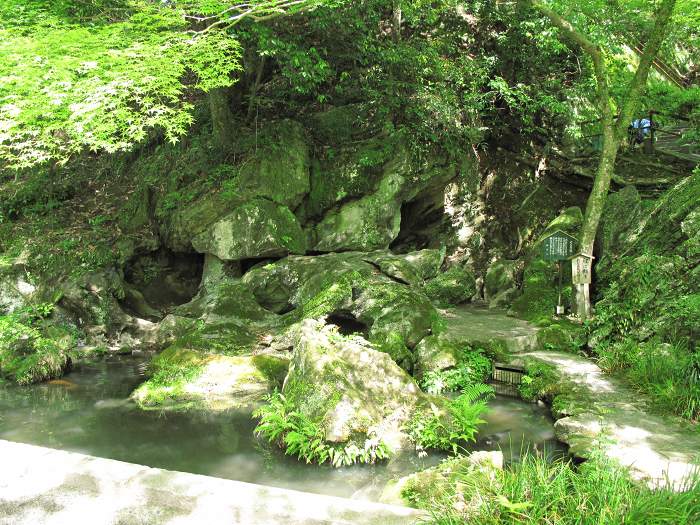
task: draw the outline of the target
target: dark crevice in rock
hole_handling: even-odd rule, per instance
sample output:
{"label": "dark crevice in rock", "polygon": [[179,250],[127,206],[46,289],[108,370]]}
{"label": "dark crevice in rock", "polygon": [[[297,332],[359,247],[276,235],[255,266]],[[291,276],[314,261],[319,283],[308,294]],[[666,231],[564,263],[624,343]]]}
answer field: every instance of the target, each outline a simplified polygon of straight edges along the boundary
{"label": "dark crevice in rock", "polygon": [[241,271],[241,275],[244,275],[251,270],[257,267],[262,266],[273,263],[282,259],[282,257],[264,257],[262,258],[254,258],[244,259],[239,262]]}
{"label": "dark crevice in rock", "polygon": [[331,313],[326,316],[326,321],[328,324],[332,324],[338,327],[340,333],[344,335],[360,334],[367,337],[370,328],[365,324],[361,322],[349,311],[342,310]]}
{"label": "dark crevice in rock", "polygon": [[401,220],[399,233],[389,247],[394,253],[405,253],[421,249],[439,246],[439,234],[443,229],[445,217],[443,194],[436,192],[426,192],[413,200],[403,203],[400,210]]}

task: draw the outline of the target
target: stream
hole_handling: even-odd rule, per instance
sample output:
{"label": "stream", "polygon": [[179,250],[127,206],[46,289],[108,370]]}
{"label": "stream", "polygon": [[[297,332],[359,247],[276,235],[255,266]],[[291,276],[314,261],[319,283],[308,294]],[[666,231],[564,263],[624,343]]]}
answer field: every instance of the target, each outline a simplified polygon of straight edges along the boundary
{"label": "stream", "polygon": [[[354,466],[336,469],[327,466],[307,465],[256,438],[253,433],[255,422],[247,412],[231,411],[220,413],[143,411],[128,400],[129,393],[145,379],[146,360],[142,357],[114,356],[99,361],[78,363],[70,374],[59,380],[27,387],[0,384],[0,439],[31,444],[161,468],[336,496],[376,500],[389,479],[437,464],[445,455],[431,454],[424,458],[413,457],[371,466]],[[492,399],[477,441],[468,448],[475,450],[503,450],[506,461],[517,461],[522,449],[530,447],[551,457],[564,455],[567,449],[554,438],[553,422],[546,408],[515,399],[498,396]]]}

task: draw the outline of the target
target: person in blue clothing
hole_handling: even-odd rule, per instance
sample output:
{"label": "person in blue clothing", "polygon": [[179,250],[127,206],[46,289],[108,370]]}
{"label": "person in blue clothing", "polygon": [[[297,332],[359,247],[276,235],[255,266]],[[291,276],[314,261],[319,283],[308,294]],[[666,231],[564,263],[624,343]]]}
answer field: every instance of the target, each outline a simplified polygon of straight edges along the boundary
{"label": "person in blue clothing", "polygon": [[645,138],[649,136],[651,132],[651,122],[649,118],[643,118],[641,119],[637,119],[632,122],[628,128],[630,143],[631,146],[635,146],[644,142]]}

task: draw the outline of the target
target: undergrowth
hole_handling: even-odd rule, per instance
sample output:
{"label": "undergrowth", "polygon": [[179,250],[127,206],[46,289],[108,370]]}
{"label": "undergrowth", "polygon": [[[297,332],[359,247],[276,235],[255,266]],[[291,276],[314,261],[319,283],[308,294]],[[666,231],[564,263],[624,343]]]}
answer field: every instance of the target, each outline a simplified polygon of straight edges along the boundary
{"label": "undergrowth", "polygon": [[450,450],[456,453],[466,442],[474,441],[480,425],[485,422],[480,417],[488,410],[487,399],[494,394],[493,387],[483,384],[476,384],[466,387],[456,399],[448,402],[447,414],[432,406],[429,410],[416,413],[408,422],[406,428],[410,437],[414,442],[420,454],[429,449]]}
{"label": "undergrowth", "polygon": [[459,391],[472,385],[482,383],[487,379],[491,371],[492,364],[490,359],[484,355],[484,351],[480,348],[475,351],[469,352],[463,352],[460,356],[460,361],[455,368],[444,370],[431,370],[425,373],[420,383],[421,388],[431,394],[440,394],[444,391]]}
{"label": "undergrowth", "polygon": [[401,495],[415,506],[426,509],[431,513],[430,523],[434,525],[495,525],[499,524],[606,525],[636,524],[641,525],[691,525],[700,523],[700,479],[689,480],[685,492],[677,492],[667,489],[652,490],[631,480],[626,470],[598,454],[578,467],[565,458],[550,462],[544,457],[528,454],[518,463],[512,464],[503,470],[478,471],[470,467],[468,463],[456,461],[447,475],[433,477],[429,485],[408,482]]}
{"label": "undergrowth", "polygon": [[0,375],[5,377],[21,385],[25,385],[60,377],[69,366],[70,360],[68,353],[74,343],[74,335],[68,331],[55,326],[48,325],[43,322],[53,312],[53,305],[48,303],[28,307],[5,316],[0,316]]}
{"label": "undergrowth", "polygon": [[654,341],[639,343],[632,340],[626,340],[608,345],[602,345],[597,348],[599,366],[609,372],[618,372],[638,390],[649,395],[655,404],[691,421],[700,419],[700,354],[691,350],[684,341],[671,344]]}
{"label": "undergrowth", "polygon": [[368,438],[362,443],[351,442],[340,444],[330,443],[325,440],[325,433],[319,425],[297,410],[292,405],[281,393],[276,392],[268,397],[264,405],[254,412],[254,417],[260,420],[255,430],[256,434],[265,438],[268,442],[277,444],[284,449],[285,454],[295,456],[307,463],[330,464],[336,468],[357,463],[374,463],[389,457],[390,451],[386,444],[378,438]]}

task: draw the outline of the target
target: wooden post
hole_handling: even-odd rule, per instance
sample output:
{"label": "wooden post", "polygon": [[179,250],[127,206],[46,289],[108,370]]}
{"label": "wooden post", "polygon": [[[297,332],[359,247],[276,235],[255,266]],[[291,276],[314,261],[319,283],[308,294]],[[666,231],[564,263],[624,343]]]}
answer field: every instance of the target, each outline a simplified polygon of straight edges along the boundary
{"label": "wooden post", "polygon": [[572,263],[572,283],[574,287],[574,295],[572,307],[573,313],[582,320],[590,319],[591,315],[590,290],[590,284],[592,281],[592,263],[594,256],[582,253],[578,253],[571,259]]}

